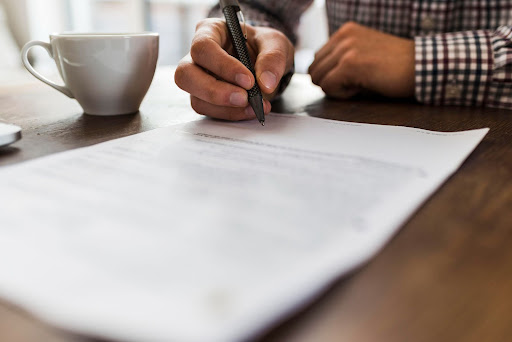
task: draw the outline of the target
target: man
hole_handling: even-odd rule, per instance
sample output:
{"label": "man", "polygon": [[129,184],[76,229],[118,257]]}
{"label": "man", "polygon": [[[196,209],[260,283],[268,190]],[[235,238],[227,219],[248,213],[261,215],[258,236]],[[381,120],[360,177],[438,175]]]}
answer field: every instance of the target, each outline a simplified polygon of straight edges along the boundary
{"label": "man", "polygon": [[[344,99],[353,96],[364,89],[390,97],[415,97],[420,102],[428,104],[447,104],[500,107],[512,110],[512,0],[326,0],[330,39],[317,53],[309,71],[313,82],[321,87],[328,96]],[[230,120],[254,119],[254,113],[248,104],[246,91],[257,81],[267,98],[264,102],[265,114],[271,110],[270,99],[282,90],[293,68],[295,31],[301,15],[314,0],[239,0],[248,24],[248,47],[255,60],[256,80],[242,64],[230,55],[231,45],[225,24],[222,19],[207,19],[198,24],[189,55],[180,62],[175,75],[176,85],[191,94],[191,104],[196,112],[213,117]],[[217,5],[210,15],[222,17]]]}

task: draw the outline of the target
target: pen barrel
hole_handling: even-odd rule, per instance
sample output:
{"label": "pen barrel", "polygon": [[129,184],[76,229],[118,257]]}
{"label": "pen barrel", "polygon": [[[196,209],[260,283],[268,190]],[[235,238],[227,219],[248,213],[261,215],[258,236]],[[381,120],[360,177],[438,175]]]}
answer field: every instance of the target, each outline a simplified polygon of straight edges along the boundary
{"label": "pen barrel", "polygon": [[[232,6],[227,6],[223,8],[223,12],[226,20],[226,22],[233,46],[235,57],[242,62],[242,64],[248,68],[254,76],[256,80],[256,77],[254,68],[252,65],[247,46],[245,37],[243,33],[238,19],[237,12],[236,8]],[[249,98],[262,95],[259,87],[255,81],[254,87],[247,91]]]}

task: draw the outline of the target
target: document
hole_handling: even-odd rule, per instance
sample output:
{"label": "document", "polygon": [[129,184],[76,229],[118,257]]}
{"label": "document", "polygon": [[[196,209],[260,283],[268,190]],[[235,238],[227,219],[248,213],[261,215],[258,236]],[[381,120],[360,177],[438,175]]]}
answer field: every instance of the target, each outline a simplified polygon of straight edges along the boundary
{"label": "document", "polygon": [[0,169],[0,297],[28,310],[46,322],[79,333],[124,341],[240,341],[256,337],[265,329],[312,300],[334,281],[374,256],[429,196],[458,168],[486,134],[488,129],[446,133],[410,128],[341,122],[296,115],[270,114],[263,128],[256,120],[236,123],[204,119],[160,129],[7,167]]}

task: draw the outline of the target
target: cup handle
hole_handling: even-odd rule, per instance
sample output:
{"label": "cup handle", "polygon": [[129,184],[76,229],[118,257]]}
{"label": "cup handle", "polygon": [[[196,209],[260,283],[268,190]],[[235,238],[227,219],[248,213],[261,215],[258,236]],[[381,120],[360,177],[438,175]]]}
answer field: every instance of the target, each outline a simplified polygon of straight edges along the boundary
{"label": "cup handle", "polygon": [[25,67],[33,76],[71,98],[74,98],[73,94],[67,87],[59,85],[46,78],[36,71],[30,63],[28,59],[28,53],[31,48],[35,46],[40,46],[44,48],[48,53],[51,58],[53,58],[53,54],[52,49],[50,44],[40,41],[29,41],[22,49],[21,54],[22,62]]}

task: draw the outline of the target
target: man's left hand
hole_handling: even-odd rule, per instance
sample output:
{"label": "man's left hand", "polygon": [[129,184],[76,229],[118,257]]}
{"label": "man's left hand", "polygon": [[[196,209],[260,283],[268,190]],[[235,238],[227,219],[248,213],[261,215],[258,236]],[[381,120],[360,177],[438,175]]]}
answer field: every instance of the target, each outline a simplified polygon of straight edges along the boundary
{"label": "man's left hand", "polygon": [[343,25],[315,55],[315,59],[309,69],[313,82],[321,87],[327,95],[339,98],[350,98],[364,89],[376,92],[389,97],[410,97],[414,95],[415,77],[415,49],[413,40],[401,38],[372,29],[355,23],[350,22]]}

